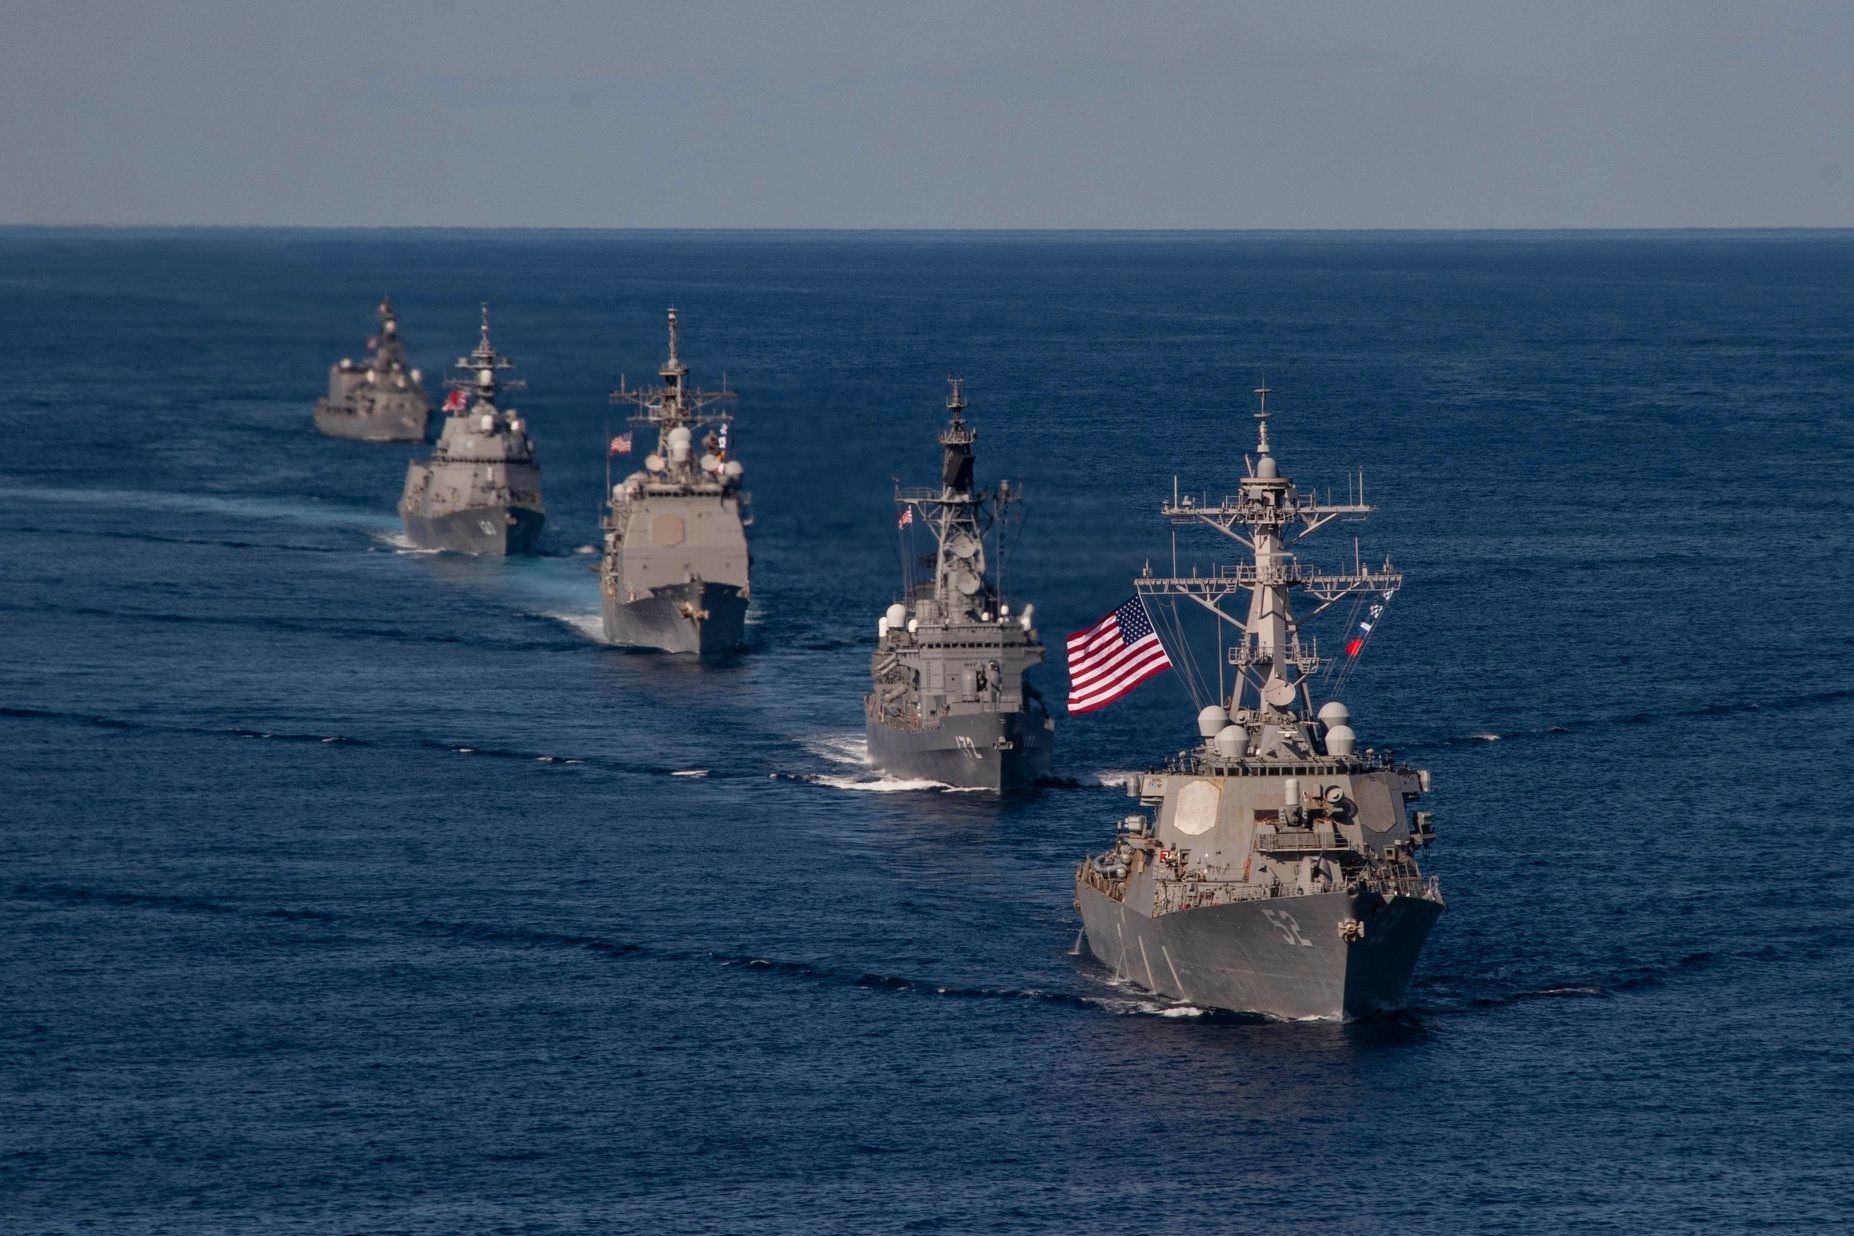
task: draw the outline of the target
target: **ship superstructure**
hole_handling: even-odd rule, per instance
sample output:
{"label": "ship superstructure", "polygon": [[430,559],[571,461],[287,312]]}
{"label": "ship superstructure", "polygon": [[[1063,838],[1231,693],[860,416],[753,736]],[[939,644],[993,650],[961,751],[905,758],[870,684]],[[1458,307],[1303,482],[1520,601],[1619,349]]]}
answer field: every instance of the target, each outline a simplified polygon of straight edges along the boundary
{"label": "ship superstructure", "polygon": [[1001,480],[995,493],[975,487],[975,430],[964,418],[966,404],[958,379],[950,379],[949,425],[937,438],[942,448],[942,476],[939,486],[896,489],[903,535],[917,522],[935,539],[929,580],[904,579],[905,599],[890,605],[878,622],[878,644],[871,661],[872,687],[865,700],[869,755],[873,766],[896,777],[925,779],[953,786],[1002,790],[1030,788],[1049,771],[1054,723],[1025,673],[1045,655],[1028,604],[1014,614],[987,562],[987,542],[1001,542],[1008,514],[1022,496]]}
{"label": "ship superstructure", "polygon": [[668,354],[657,386],[614,391],[611,401],[636,407],[632,425],[656,431],[656,443],[643,468],[608,488],[604,554],[599,565],[604,637],[615,644],[697,654],[731,651],[744,646],[751,559],[746,536],[748,498],[741,488],[744,472],[730,445],[735,397],[732,391],[704,392],[688,386],[688,367],[680,360],[677,311],[668,310]]}
{"label": "ship superstructure", "polygon": [[447,416],[430,458],[410,463],[400,508],[407,538],[416,546],[482,555],[533,553],[545,520],[537,456],[524,419],[514,410],[500,407],[501,394],[526,384],[502,376],[513,367],[513,360],[497,352],[491,343],[488,307],[483,307],[479,344],[468,356],[459,358],[444,407]]}
{"label": "ship superstructure", "polygon": [[1162,511],[1175,530],[1210,529],[1245,549],[1245,560],[1202,573],[1144,574],[1134,579],[1139,596],[1153,613],[1210,612],[1221,634],[1218,696],[1197,715],[1200,741],[1161,769],[1133,776],[1127,789],[1147,809],[1122,820],[1113,847],[1082,862],[1076,873],[1076,899],[1090,951],[1120,977],[1158,993],[1200,1005],[1293,1018],[1355,1016],[1401,1003],[1421,949],[1444,904],[1435,882],[1419,872],[1415,853],[1434,838],[1429,813],[1411,806],[1429,787],[1429,775],[1380,750],[1360,750],[1345,704],[1329,699],[1315,706],[1314,685],[1329,666],[1293,611],[1296,594],[1309,598],[1314,615],[1343,601],[1381,603],[1403,579],[1391,566],[1325,571],[1302,565],[1291,547],[1332,520],[1365,517],[1362,478],[1343,504],[1299,492],[1271,454],[1265,387],[1259,394],[1257,453],[1235,493],[1214,503],[1175,497]]}
{"label": "ship superstructure", "polygon": [[313,414],[316,428],[326,435],[370,441],[420,441],[425,437],[431,406],[417,369],[408,367],[394,308],[388,296],[377,307],[377,334],[368,342],[373,354],[361,363],[345,357],[330,368],[328,393],[318,401]]}

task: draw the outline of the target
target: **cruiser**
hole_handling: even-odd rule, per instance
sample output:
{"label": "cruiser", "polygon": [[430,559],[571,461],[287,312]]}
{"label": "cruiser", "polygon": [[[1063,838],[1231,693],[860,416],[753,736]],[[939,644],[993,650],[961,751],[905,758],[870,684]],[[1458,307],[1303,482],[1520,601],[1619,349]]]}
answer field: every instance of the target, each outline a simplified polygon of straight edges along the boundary
{"label": "cruiser", "polygon": [[995,493],[974,489],[976,430],[963,419],[966,406],[959,379],[949,379],[951,421],[937,439],[942,447],[942,481],[938,487],[897,489],[902,534],[919,519],[936,541],[930,580],[904,580],[905,600],[891,604],[878,621],[878,644],[871,661],[872,688],[865,700],[869,756],[876,769],[901,778],[922,778],[955,787],[1012,790],[1031,788],[1049,771],[1055,724],[1025,673],[1045,655],[1028,604],[1015,614],[987,568],[986,541],[995,532],[1001,540],[1006,516],[1020,496],[1003,480]]}
{"label": "cruiser", "polygon": [[[748,496],[741,489],[744,467],[730,452],[733,392],[704,392],[688,388],[688,369],[678,356],[678,313],[668,310],[668,358],[659,372],[662,384],[640,390],[618,389],[611,400],[637,407],[632,425],[656,430],[657,441],[643,468],[613,487],[607,477],[609,505],[604,524],[606,549],[599,565],[604,637],[613,644],[699,654],[724,652],[744,647],[751,558],[746,538]],[[629,433],[614,443],[607,456],[629,450]],[[699,445],[694,434],[707,428]]]}
{"label": "cruiser", "polygon": [[[1314,708],[1315,674],[1332,667],[1301,629],[1290,604],[1297,593],[1309,597],[1316,615],[1347,598],[1374,611],[1341,654],[1349,664],[1403,577],[1389,566],[1329,572],[1303,565],[1289,547],[1334,519],[1364,517],[1363,481],[1342,505],[1301,493],[1281,471],[1269,445],[1266,388],[1260,389],[1258,448],[1237,493],[1214,503],[1175,498],[1162,511],[1175,529],[1210,529],[1245,549],[1247,560],[1204,574],[1141,575],[1134,580],[1139,599],[1165,623],[1167,608],[1214,613],[1231,686],[1198,712],[1200,742],[1158,770],[1133,776],[1127,790],[1151,811],[1125,817],[1111,848],[1080,863],[1074,892],[1090,952],[1120,977],[1162,995],[1204,1006],[1291,1018],[1347,1019],[1401,1003],[1419,953],[1445,905],[1434,880],[1422,877],[1414,855],[1434,838],[1429,811],[1411,811],[1431,778],[1381,750],[1359,749],[1347,706],[1332,698]],[[1247,607],[1225,605],[1247,594]]]}

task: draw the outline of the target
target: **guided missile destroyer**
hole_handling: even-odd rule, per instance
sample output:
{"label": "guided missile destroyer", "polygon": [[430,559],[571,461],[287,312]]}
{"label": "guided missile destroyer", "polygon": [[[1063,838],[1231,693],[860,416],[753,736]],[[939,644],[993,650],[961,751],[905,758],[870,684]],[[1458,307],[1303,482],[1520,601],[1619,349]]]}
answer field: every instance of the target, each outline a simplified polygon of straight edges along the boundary
{"label": "guided missile destroyer", "polygon": [[872,659],[872,688],[865,700],[869,756],[873,766],[896,777],[925,779],[956,787],[1010,790],[1030,788],[1049,771],[1054,723],[1026,674],[1045,654],[1028,604],[1015,616],[987,569],[986,540],[995,531],[1001,539],[1007,514],[1019,497],[1004,480],[995,493],[974,489],[976,430],[964,421],[965,402],[958,379],[951,379],[950,424],[937,438],[942,446],[942,481],[935,487],[897,489],[902,533],[919,519],[936,540],[930,581],[904,580],[906,600],[892,604],[878,622],[878,644]]}
{"label": "guided missile destroyer", "polygon": [[[668,310],[669,347],[659,386],[613,392],[612,401],[637,407],[632,425],[656,430],[657,440],[643,467],[613,486],[608,475],[609,508],[604,522],[606,547],[599,566],[604,637],[613,644],[701,654],[735,650],[745,645],[745,618],[750,596],[750,554],[747,543],[742,463],[730,456],[733,392],[708,393],[688,388],[688,367],[679,359],[677,313]],[[629,449],[629,433],[607,455]],[[705,427],[707,432],[698,449],[694,433]]]}
{"label": "guided missile destroyer", "polygon": [[498,407],[498,394],[525,384],[500,377],[514,362],[495,351],[490,341],[488,308],[483,308],[479,346],[455,364],[461,375],[446,381],[451,389],[443,407],[447,417],[430,459],[410,463],[400,509],[407,538],[418,547],[494,556],[534,552],[545,518],[536,453],[525,423],[514,410]]}
{"label": "guided missile destroyer", "polygon": [[377,306],[378,328],[375,338],[368,343],[374,354],[363,364],[344,358],[330,368],[328,395],[318,400],[314,412],[315,427],[325,435],[371,441],[419,441],[424,438],[431,409],[418,369],[407,368],[403,344],[399,336],[396,315],[389,297]]}
{"label": "guided missile destroyer", "polygon": [[[1076,899],[1090,952],[1120,977],[1162,995],[1204,1006],[1291,1018],[1347,1019],[1401,1003],[1420,951],[1445,905],[1435,882],[1421,875],[1414,854],[1434,838],[1429,811],[1411,811],[1430,776],[1378,750],[1359,751],[1346,706],[1331,698],[1314,710],[1313,682],[1326,663],[1294,617],[1290,602],[1297,591],[1310,596],[1316,614],[1344,600],[1378,608],[1402,582],[1390,565],[1331,573],[1303,566],[1288,547],[1333,520],[1364,517],[1363,483],[1340,505],[1298,492],[1271,454],[1264,387],[1257,453],[1236,493],[1214,504],[1175,497],[1162,511],[1175,528],[1211,528],[1246,549],[1248,560],[1202,574],[1141,575],[1134,580],[1139,597],[1164,627],[1166,611],[1213,612],[1233,689],[1198,713],[1199,746],[1183,751],[1164,768],[1132,777],[1127,790],[1152,812],[1125,817],[1112,848],[1081,863],[1076,874]],[[1342,654],[1355,657],[1371,627],[1362,623]],[[1246,617],[1223,608],[1247,593]]]}

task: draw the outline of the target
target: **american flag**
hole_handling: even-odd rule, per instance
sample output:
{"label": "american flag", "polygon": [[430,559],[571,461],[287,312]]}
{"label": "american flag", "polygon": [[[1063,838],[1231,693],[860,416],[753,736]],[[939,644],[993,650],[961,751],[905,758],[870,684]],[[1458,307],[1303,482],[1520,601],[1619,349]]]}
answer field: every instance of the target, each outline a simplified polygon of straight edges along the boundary
{"label": "american flag", "polygon": [[898,520],[897,528],[904,528],[908,526],[913,522],[914,516],[913,507],[906,508]]}
{"label": "american flag", "polygon": [[466,397],[462,389],[453,388],[446,397],[442,406],[443,412],[452,413],[462,411],[466,404]]}
{"label": "american flag", "polygon": [[619,454],[630,454],[633,449],[631,433],[627,432],[611,438],[608,454],[615,456]]}
{"label": "american flag", "polygon": [[1154,629],[1141,600],[1136,595],[1091,627],[1067,637],[1068,665],[1071,681],[1068,709],[1071,715],[1097,710],[1123,697],[1148,679],[1171,667],[1171,662]]}

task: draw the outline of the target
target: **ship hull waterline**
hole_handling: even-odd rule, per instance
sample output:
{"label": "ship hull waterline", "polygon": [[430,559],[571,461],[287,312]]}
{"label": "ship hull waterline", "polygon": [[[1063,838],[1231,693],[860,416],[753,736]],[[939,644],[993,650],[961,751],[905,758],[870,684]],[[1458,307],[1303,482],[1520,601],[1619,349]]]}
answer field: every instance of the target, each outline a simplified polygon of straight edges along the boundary
{"label": "ship hull waterline", "polygon": [[[1042,715],[1022,711],[1008,714],[984,713],[948,716],[934,729],[897,729],[871,719],[867,726],[869,760],[877,770],[901,780],[924,780],[964,789],[985,789],[1002,792],[1033,789],[1050,772],[1052,733]],[[1009,746],[999,747],[1001,738]]]}
{"label": "ship hull waterline", "polygon": [[[1119,977],[1156,994],[1199,1006],[1287,1019],[1349,1020],[1400,1008],[1406,1001],[1409,983],[1420,952],[1443,908],[1440,902],[1420,897],[1337,892],[1257,899],[1148,916],[1134,912],[1084,881],[1077,881],[1077,900],[1089,952]],[[1364,939],[1347,942],[1339,928],[1349,918],[1364,923]]]}
{"label": "ship hull waterline", "polygon": [[654,649],[672,653],[703,655],[734,651],[745,647],[745,621],[748,602],[739,586],[699,580],[655,589],[649,594],[629,602],[607,595],[602,602],[602,628],[606,642],[620,646]]}
{"label": "ship hull waterline", "polygon": [[534,553],[545,521],[544,512],[520,507],[498,506],[466,509],[441,516],[430,517],[407,512],[402,515],[406,538],[417,547],[483,556],[510,556]]}
{"label": "ship hull waterline", "polygon": [[428,414],[423,412],[371,417],[338,411],[324,402],[317,404],[314,414],[315,428],[324,435],[344,439],[374,442],[417,442],[425,439],[427,432]]}

